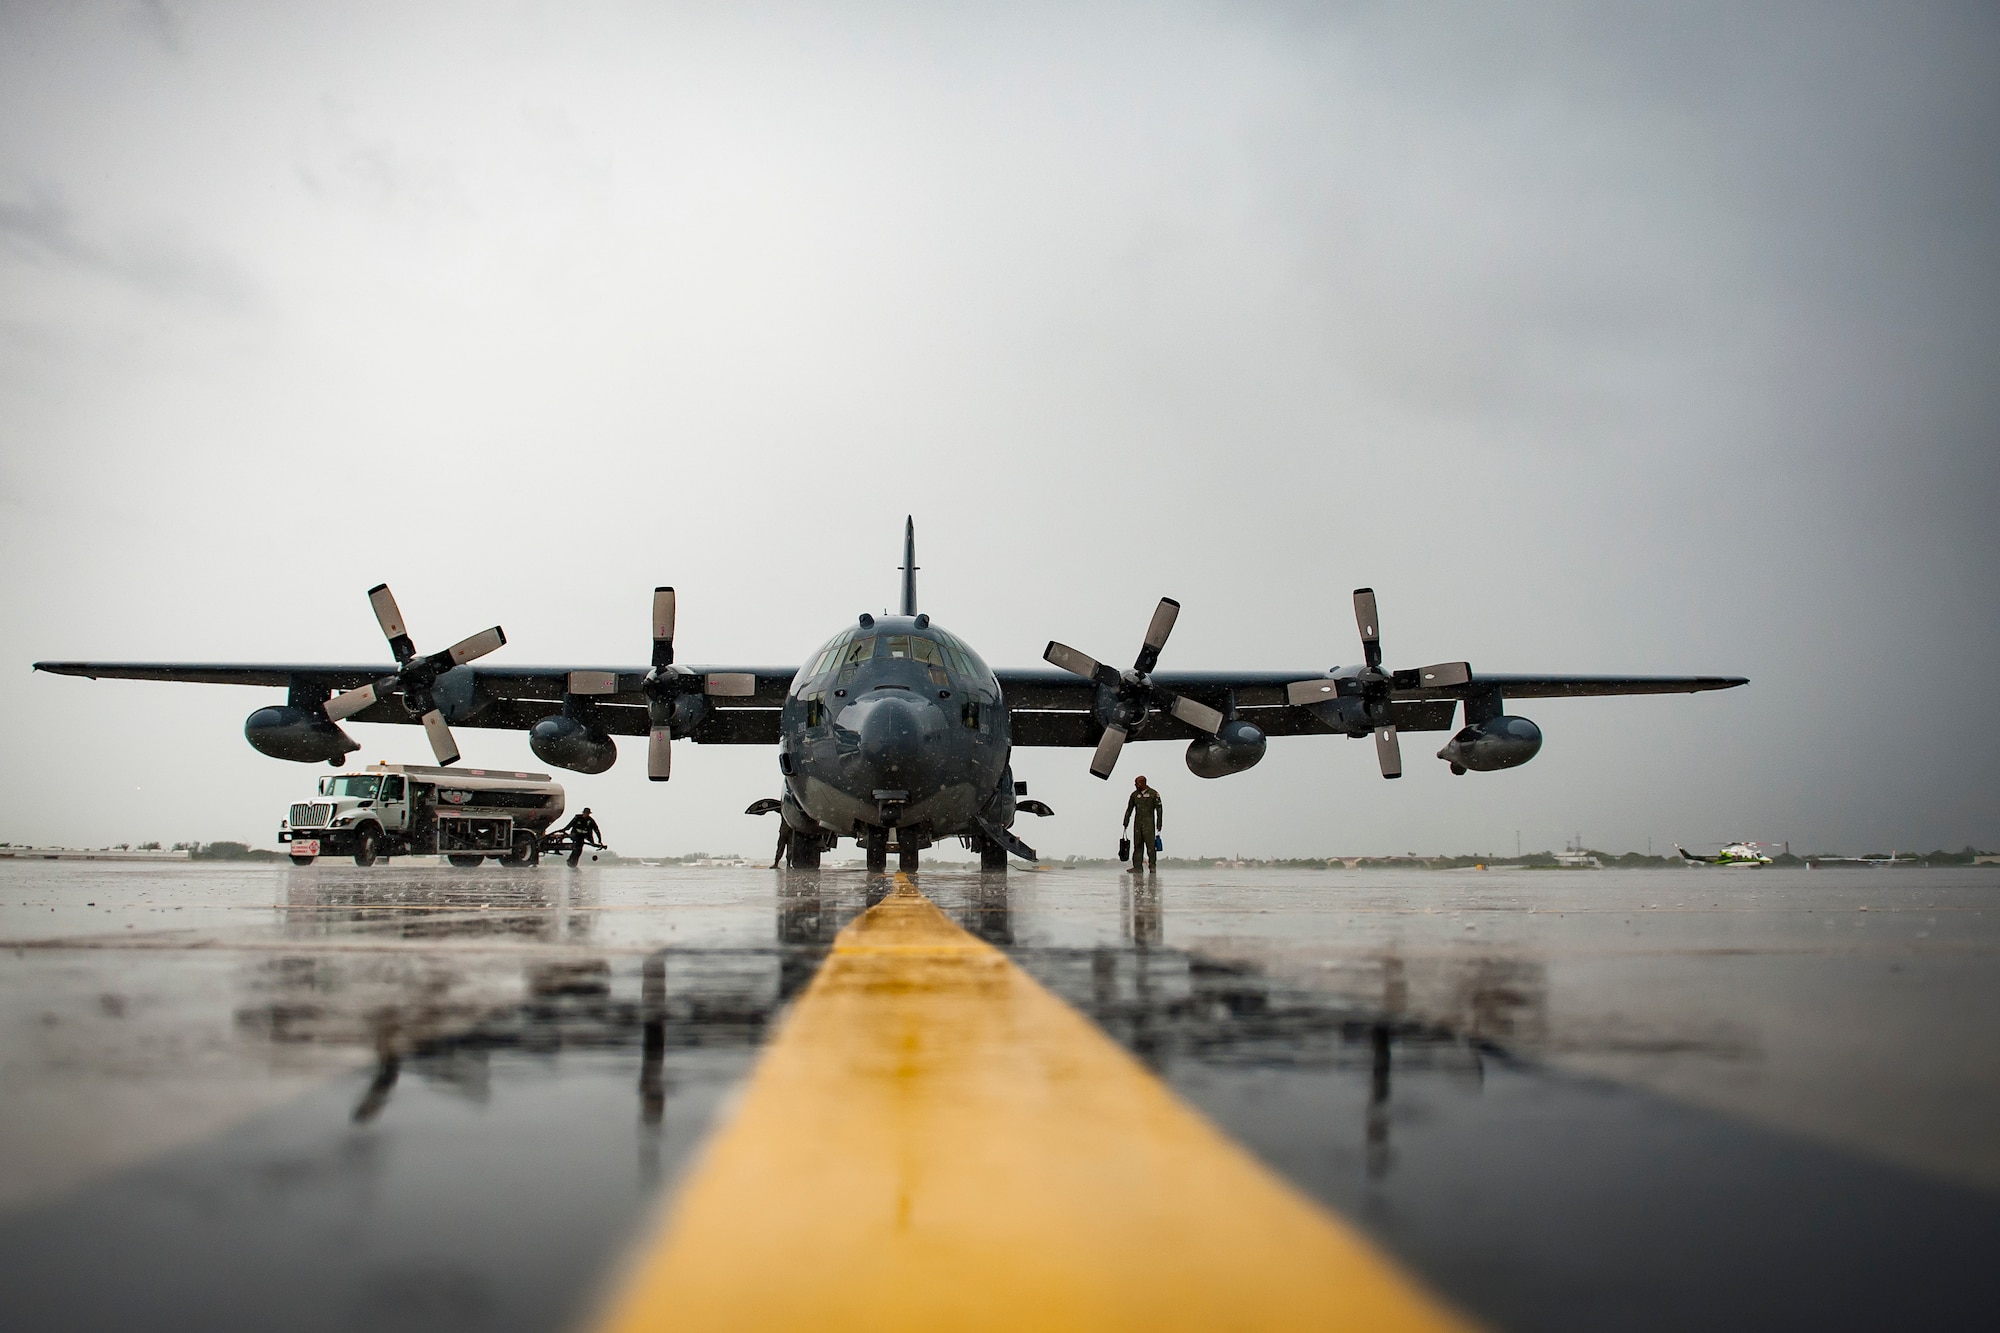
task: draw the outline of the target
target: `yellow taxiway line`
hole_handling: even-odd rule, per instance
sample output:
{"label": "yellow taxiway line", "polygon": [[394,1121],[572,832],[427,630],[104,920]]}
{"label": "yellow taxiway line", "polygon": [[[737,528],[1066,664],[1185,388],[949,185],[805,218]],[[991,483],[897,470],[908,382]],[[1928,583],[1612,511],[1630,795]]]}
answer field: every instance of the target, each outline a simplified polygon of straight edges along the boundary
{"label": "yellow taxiway line", "polygon": [[901,875],[892,894],[847,927],[759,1064],[736,1113],[706,1148],[652,1237],[634,1257],[599,1326],[603,1333],[655,1330],[1293,1329],[1464,1330],[1472,1327],[1345,1224],[1299,1195],[1181,1102],[1138,1062],[998,951],[962,930]]}

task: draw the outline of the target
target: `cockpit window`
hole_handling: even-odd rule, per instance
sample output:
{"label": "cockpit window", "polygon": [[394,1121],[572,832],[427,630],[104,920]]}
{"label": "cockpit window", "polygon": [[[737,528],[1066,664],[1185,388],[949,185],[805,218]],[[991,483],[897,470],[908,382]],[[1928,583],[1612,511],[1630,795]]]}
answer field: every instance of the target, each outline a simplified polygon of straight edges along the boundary
{"label": "cockpit window", "polygon": [[984,680],[991,675],[984,661],[966,645],[951,635],[934,627],[933,631],[947,655],[953,669],[966,678],[973,680]]}
{"label": "cockpit window", "polygon": [[842,661],[843,653],[854,637],[856,631],[849,629],[837,635],[826,643],[812,661],[807,669],[799,674],[801,680],[813,678],[831,670]]}
{"label": "cockpit window", "polygon": [[907,635],[884,636],[882,655],[889,658],[914,660],[942,668],[945,664],[945,659],[939,643],[921,636]]}
{"label": "cockpit window", "polygon": [[854,640],[842,657],[843,664],[851,664],[866,660],[873,655],[877,640],[874,635]]}

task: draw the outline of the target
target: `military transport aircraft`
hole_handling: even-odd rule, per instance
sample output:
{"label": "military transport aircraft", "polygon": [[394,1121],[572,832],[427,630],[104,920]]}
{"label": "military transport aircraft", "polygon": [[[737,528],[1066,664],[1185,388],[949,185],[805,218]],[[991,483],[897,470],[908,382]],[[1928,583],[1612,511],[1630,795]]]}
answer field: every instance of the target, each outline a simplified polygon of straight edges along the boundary
{"label": "military transport aircraft", "polygon": [[903,868],[915,868],[921,849],[955,836],[980,853],[982,867],[1004,870],[1009,852],[1032,861],[1036,853],[1011,831],[1018,813],[1050,814],[1012,778],[1013,746],[1092,747],[1091,774],[1108,779],[1127,740],[1185,740],[1187,767],[1206,779],[1243,772],[1262,760],[1269,736],[1373,735],[1383,777],[1401,776],[1400,733],[1449,730],[1462,700],[1464,723],[1438,753],[1455,774],[1511,768],[1533,759],[1543,740],[1534,722],[1504,712],[1509,698],[1698,692],[1743,685],[1745,678],[1487,674],[1455,661],[1401,672],[1384,669],[1372,589],[1353,594],[1364,662],[1323,671],[1160,671],[1155,668],[1180,612],[1179,602],[1161,599],[1131,669],[1123,670],[1051,641],[1044,656],[1056,669],[991,669],[973,649],[917,610],[913,522],[907,522],[899,616],[861,614],[798,667],[692,666],[675,663],[676,595],[670,586],[654,590],[651,667],[470,665],[506,642],[498,625],[438,653],[419,655],[386,584],[368,593],[395,665],[39,662],[35,669],[74,676],[284,687],[287,701],[252,712],[244,728],[251,746],[276,759],[340,766],[358,746],[339,722],[422,724],[440,765],[459,759],[451,726],[526,730],[533,753],[548,764],[585,773],[603,773],[618,757],[613,736],[648,736],[648,777],[668,780],[673,742],[776,745],[784,796],[752,805],[752,813],[778,812],[790,828],[789,865],[812,866],[844,836],[863,844],[871,869],[884,869],[892,845]]}

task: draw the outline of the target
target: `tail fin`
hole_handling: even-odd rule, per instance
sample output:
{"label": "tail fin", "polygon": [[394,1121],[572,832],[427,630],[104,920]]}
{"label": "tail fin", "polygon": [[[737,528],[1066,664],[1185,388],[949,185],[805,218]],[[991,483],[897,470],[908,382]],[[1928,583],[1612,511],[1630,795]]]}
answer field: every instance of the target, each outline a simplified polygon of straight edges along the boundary
{"label": "tail fin", "polygon": [[914,617],[917,613],[916,574],[919,567],[915,565],[914,548],[914,530],[913,517],[906,517],[905,552],[902,568],[903,578],[900,615]]}
{"label": "tail fin", "polygon": [[1696,863],[1704,864],[1708,863],[1708,858],[1700,857],[1690,853],[1678,844],[1675,844],[1675,848],[1686,861]]}

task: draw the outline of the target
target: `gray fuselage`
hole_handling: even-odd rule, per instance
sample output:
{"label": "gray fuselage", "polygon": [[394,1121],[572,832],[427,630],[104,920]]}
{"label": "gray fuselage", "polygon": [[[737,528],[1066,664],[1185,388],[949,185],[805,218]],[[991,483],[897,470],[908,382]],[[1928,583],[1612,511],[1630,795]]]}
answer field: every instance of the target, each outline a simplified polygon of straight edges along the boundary
{"label": "gray fuselage", "polygon": [[796,676],[781,715],[780,764],[787,786],[784,816],[799,831],[866,838],[876,829],[897,828],[899,838],[925,844],[950,836],[977,833],[980,819],[1004,829],[1014,821],[1014,792],[1009,765],[1011,738],[1007,712],[995,674],[967,645],[922,616],[866,617],[825,644]]}

